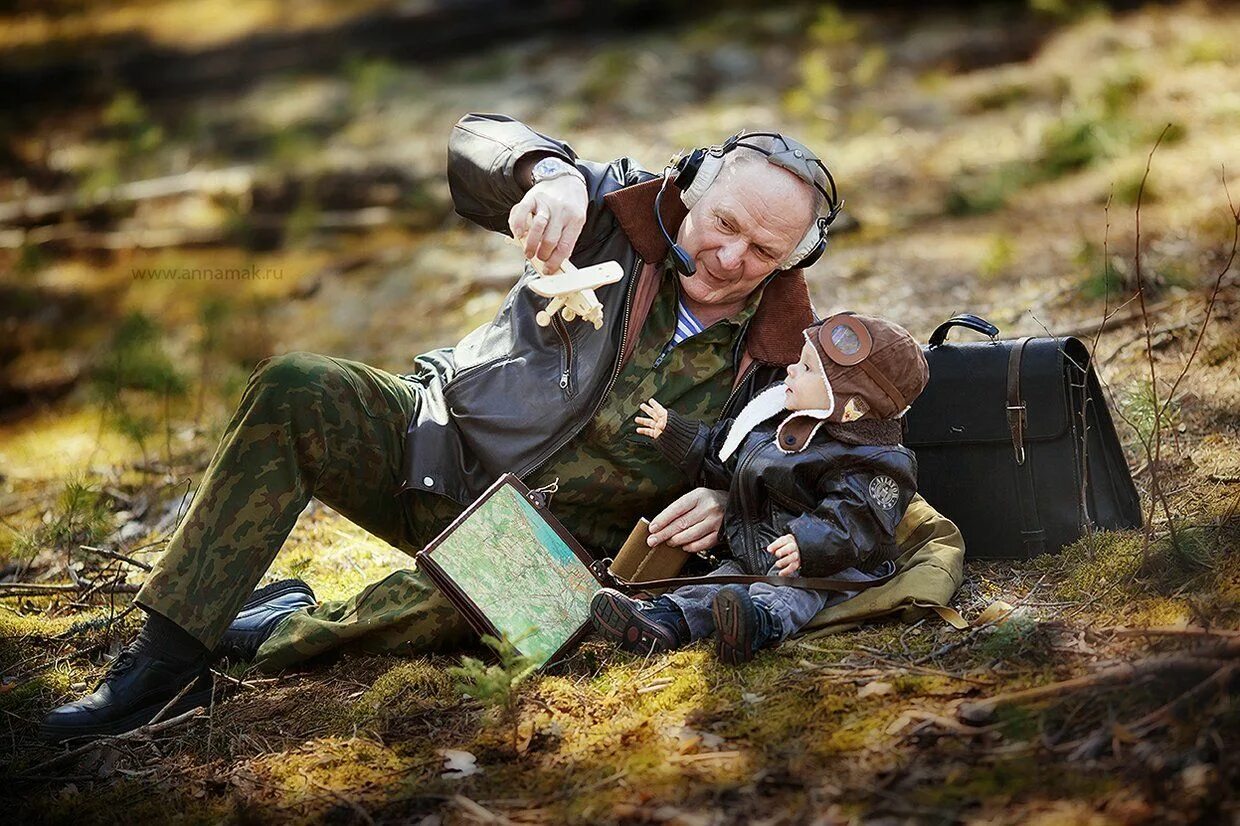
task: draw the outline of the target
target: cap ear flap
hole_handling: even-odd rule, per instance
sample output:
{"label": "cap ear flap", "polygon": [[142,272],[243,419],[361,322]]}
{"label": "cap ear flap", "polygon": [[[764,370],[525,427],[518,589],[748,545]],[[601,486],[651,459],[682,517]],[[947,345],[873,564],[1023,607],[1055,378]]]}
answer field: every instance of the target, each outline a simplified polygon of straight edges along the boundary
{"label": "cap ear flap", "polygon": [[683,189],[680,194],[681,200],[686,208],[691,209],[698,201],[719,175],[723,164],[723,156],[709,151],[703,159],[689,186]]}

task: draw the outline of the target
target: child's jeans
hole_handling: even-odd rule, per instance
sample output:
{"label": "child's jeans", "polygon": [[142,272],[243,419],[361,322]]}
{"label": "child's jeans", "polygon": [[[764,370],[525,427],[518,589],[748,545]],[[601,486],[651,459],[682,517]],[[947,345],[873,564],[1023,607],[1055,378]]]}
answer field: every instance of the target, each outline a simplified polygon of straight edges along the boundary
{"label": "child's jeans", "polygon": [[[786,586],[777,586],[764,583],[749,584],[749,593],[753,601],[767,608],[778,622],[779,641],[784,640],[807,624],[822,608],[839,603],[855,595],[858,591],[815,591]],[[722,586],[704,584],[684,586],[666,594],[680,608],[695,641],[712,635],[716,630],[712,612],[713,599]],[[835,573],[831,578],[865,582],[876,578],[892,569],[889,562],[877,571],[868,573],[852,568]],[[746,572],[736,560],[728,560],[711,573],[717,575],[745,574]],[[778,568],[772,567],[766,574],[772,576],[778,574]]]}

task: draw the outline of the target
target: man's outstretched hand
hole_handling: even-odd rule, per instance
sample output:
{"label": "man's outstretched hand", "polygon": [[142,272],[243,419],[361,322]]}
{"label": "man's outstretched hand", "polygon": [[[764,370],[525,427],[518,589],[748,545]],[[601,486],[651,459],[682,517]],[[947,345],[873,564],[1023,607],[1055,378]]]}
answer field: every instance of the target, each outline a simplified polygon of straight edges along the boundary
{"label": "man's outstretched hand", "polygon": [[665,541],[689,553],[700,553],[708,550],[717,543],[723,520],[726,492],[697,487],[678,498],[650,521],[648,545],[653,546]]}
{"label": "man's outstretched hand", "polygon": [[586,188],[583,182],[575,176],[566,175],[541,182],[531,187],[510,212],[508,224],[514,238],[524,239],[524,253],[527,260],[538,259],[545,263],[544,275],[557,273],[574,248],[586,220],[588,200]]}

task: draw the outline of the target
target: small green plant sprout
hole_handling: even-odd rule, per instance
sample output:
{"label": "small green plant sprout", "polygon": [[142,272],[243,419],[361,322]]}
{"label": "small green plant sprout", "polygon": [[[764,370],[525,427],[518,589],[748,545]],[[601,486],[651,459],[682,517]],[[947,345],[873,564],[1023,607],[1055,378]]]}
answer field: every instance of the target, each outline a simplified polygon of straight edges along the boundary
{"label": "small green plant sprout", "polygon": [[537,669],[538,664],[536,660],[520,652],[516,645],[536,632],[537,628],[532,628],[511,640],[506,634],[498,638],[491,635],[482,635],[482,641],[495,652],[499,660],[498,664],[487,664],[475,657],[462,657],[461,666],[448,669],[448,673],[458,680],[454,685],[462,694],[477,700],[486,706],[507,708],[511,703],[514,690],[518,684]]}
{"label": "small green plant sprout", "polygon": [[[1151,382],[1147,380],[1135,382],[1124,390],[1118,399],[1118,403],[1141,444],[1150,444],[1159,432],[1175,434],[1180,423],[1180,407],[1178,399],[1160,399]],[[1163,408],[1160,415],[1159,406]]]}
{"label": "small green plant sprout", "polygon": [[532,627],[512,640],[505,634],[498,638],[491,635],[482,635],[482,641],[494,651],[499,660],[497,664],[488,664],[477,658],[463,656],[460,667],[448,668],[448,673],[455,679],[454,686],[461,693],[478,701],[487,707],[498,709],[503,719],[511,725],[513,751],[517,752],[517,722],[515,714],[515,688],[539,667],[539,661],[523,654],[516,645],[538,631]]}
{"label": "small green plant sprout", "polygon": [[74,478],[66,482],[54,506],[45,513],[41,522],[32,532],[19,532],[12,548],[12,556],[23,565],[29,564],[40,551],[51,550],[65,553],[66,560],[70,561],[79,545],[94,545],[104,540],[114,529],[109,497],[83,478]]}

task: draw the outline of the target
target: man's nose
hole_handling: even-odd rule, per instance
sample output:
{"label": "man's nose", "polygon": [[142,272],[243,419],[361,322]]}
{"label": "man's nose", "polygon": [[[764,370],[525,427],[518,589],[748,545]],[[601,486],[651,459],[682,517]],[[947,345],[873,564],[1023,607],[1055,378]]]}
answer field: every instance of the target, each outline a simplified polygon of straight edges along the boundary
{"label": "man's nose", "polygon": [[729,270],[737,269],[742,261],[746,245],[744,242],[738,239],[719,248],[717,255],[721,265]]}

